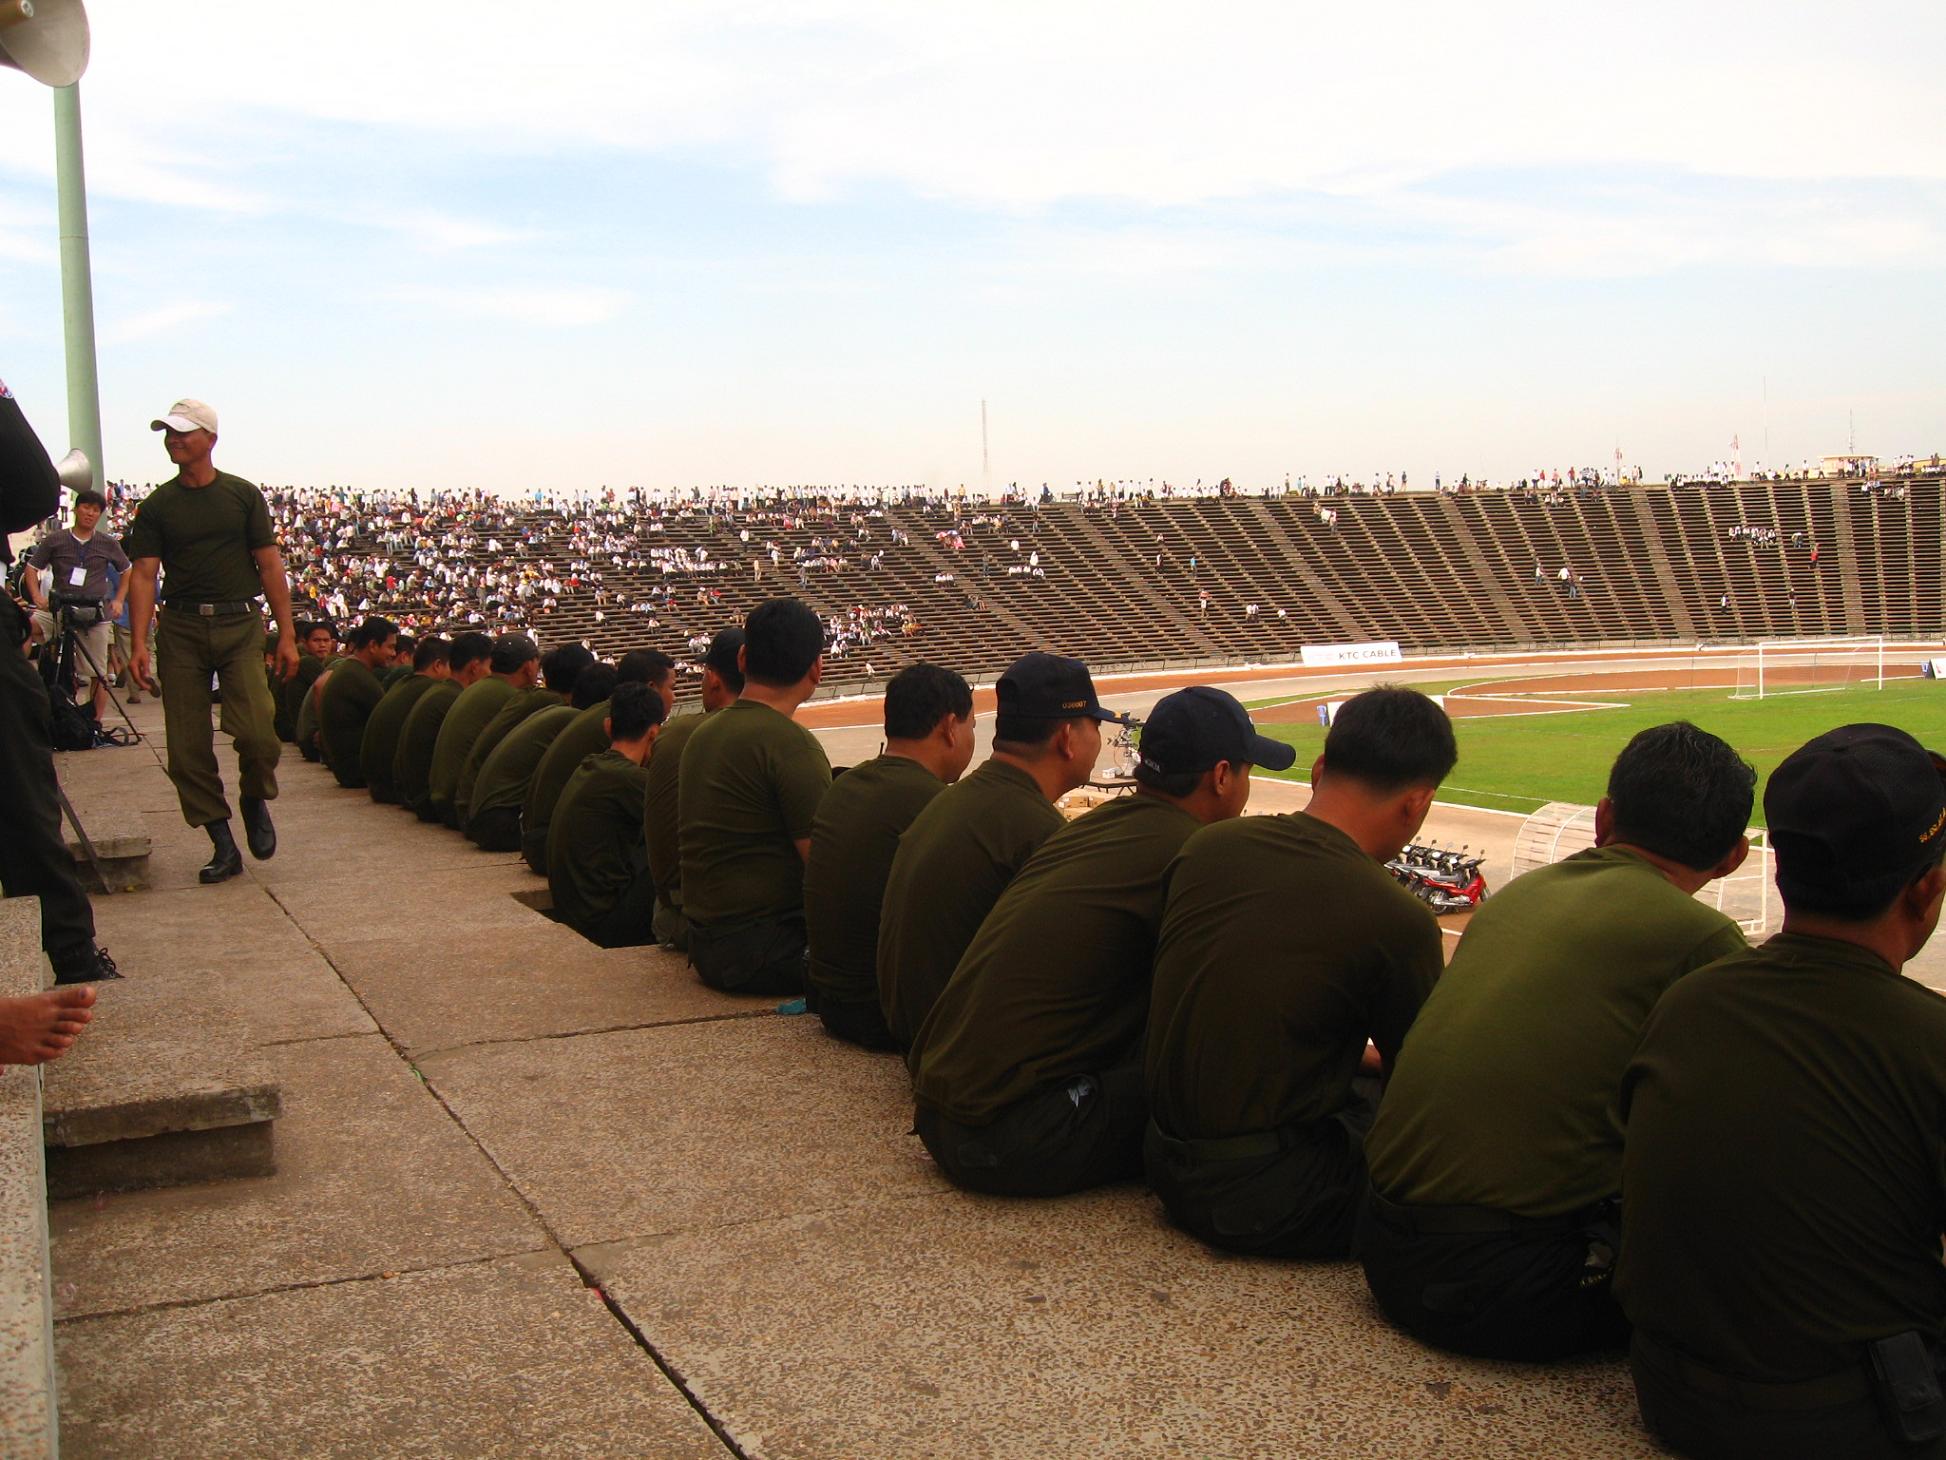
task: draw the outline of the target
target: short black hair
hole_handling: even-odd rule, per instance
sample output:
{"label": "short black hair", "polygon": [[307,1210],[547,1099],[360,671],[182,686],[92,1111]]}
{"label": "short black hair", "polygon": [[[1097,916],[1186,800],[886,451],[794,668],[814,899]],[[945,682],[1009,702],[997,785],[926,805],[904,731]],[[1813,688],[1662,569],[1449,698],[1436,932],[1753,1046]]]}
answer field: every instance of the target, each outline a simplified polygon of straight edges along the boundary
{"label": "short black hair", "polygon": [[1421,785],[1438,785],[1457,762],[1457,749],[1450,718],[1436,702],[1418,691],[1398,686],[1380,685],[1348,699],[1335,714],[1324,745],[1323,760],[1327,773],[1349,776],[1384,794]]}
{"label": "short black hair", "polygon": [[353,649],[367,648],[375,644],[381,645],[387,640],[396,636],[398,632],[397,624],[381,616],[373,615],[366,618],[353,630],[347,641]]}
{"label": "short black hair", "polygon": [[102,493],[91,488],[87,488],[76,492],[74,498],[74,506],[90,505],[105,510],[107,505],[106,498]]}
{"label": "short black hair", "polygon": [[491,660],[494,650],[494,641],[482,633],[471,631],[457,635],[451,642],[450,663],[454,673],[460,673],[479,660]]}
{"label": "short black hair", "polygon": [[1748,828],[1757,774],[1725,741],[1683,720],[1645,729],[1633,737],[1615,760],[1607,785],[1617,839],[1697,871],[1707,871],[1729,854]]}
{"label": "short black hair", "polygon": [[592,652],[577,642],[556,647],[541,657],[542,673],[547,689],[566,695],[571,693],[579,676],[596,662]]}
{"label": "short black hair", "polygon": [[630,741],[638,739],[663,720],[664,706],[661,696],[646,684],[623,683],[617,685],[609,700],[610,741]]}
{"label": "short black hair", "polygon": [[712,638],[702,660],[702,667],[716,673],[728,688],[740,695],[745,685],[744,675],[738,663],[738,654],[745,644],[745,634],[742,628],[732,627],[718,631]]}
{"label": "short black hair", "polygon": [[1915,882],[1931,873],[1946,855],[1946,844],[1942,844],[1926,863],[1888,889],[1882,880],[1855,886],[1842,876],[1820,876],[1814,860],[1811,868],[1793,865],[1792,851],[1772,841],[1777,863],[1777,890],[1787,912],[1809,913],[1843,922],[1862,923],[1873,921]]}
{"label": "short black hair", "polygon": [[973,711],[972,691],[961,675],[937,665],[923,662],[905,667],[888,682],[884,698],[884,733],[888,739],[915,740],[928,736],[944,715],[963,720]]}
{"label": "short black hair", "polygon": [[[1197,790],[1212,767],[1203,770],[1181,771],[1154,771],[1145,763],[1138,759],[1134,772],[1134,779],[1141,785],[1168,797],[1180,799],[1191,795]],[[1236,762],[1223,761],[1218,764],[1231,764],[1234,770]]]}
{"label": "short black hair", "polygon": [[616,667],[602,663],[596,663],[583,671],[576,679],[570,697],[570,703],[576,710],[585,710],[611,697],[619,681]]}
{"label": "short black hair", "polygon": [[451,662],[453,647],[451,641],[438,636],[420,639],[413,652],[413,666],[415,671],[424,671],[436,665]]}
{"label": "short black hair", "polygon": [[398,636],[394,649],[396,659],[412,660],[415,655],[418,641],[414,636],[402,633]]}
{"label": "short black hair", "polygon": [[337,636],[334,624],[328,619],[318,619],[307,621],[299,621],[297,625],[298,638],[307,638],[313,633],[320,630],[330,633],[335,640]]}
{"label": "short black hair", "polygon": [[649,648],[629,651],[621,657],[616,666],[618,681],[624,683],[655,684],[675,669],[675,662],[668,654],[656,649]]}
{"label": "short black hair", "polygon": [[491,641],[489,660],[490,672],[497,674],[512,674],[526,664],[539,658],[539,649],[531,637],[521,633],[506,633]]}
{"label": "short black hair", "polygon": [[744,671],[746,677],[770,687],[789,687],[801,681],[816,662],[824,647],[824,625],[815,611],[794,596],[767,600],[752,610],[745,622]]}
{"label": "short black hair", "polygon": [[1000,712],[995,715],[993,748],[1011,753],[1033,755],[1046,746],[1062,726],[1082,717],[1049,718],[1042,716],[1024,716]]}

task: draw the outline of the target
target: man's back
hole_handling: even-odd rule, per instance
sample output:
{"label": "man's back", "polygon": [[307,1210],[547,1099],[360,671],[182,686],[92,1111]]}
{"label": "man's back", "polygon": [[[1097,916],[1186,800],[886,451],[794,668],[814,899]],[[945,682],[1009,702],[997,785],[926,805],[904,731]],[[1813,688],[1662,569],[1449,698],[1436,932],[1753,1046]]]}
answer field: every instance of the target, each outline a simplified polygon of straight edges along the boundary
{"label": "man's back", "polygon": [[608,748],[609,738],[603,727],[609,711],[609,701],[603,700],[579,712],[565,725],[543,753],[530,780],[522,806],[520,850],[528,866],[543,877],[547,873],[546,845],[551,819],[561,793],[576,768],[589,757]]}
{"label": "man's back", "polygon": [[1914,1329],[1933,1340],[1946,1334],[1946,1272],[1939,1259],[1946,1207],[1946,1001],[1854,944],[1786,934],[1679,980],[1652,1012],[1621,1089],[1625,1125],[1623,1237],[1616,1292],[1635,1326],[1716,1370],[1753,1380],[1779,1382],[1824,1374],[1856,1358],[1860,1343]]}
{"label": "man's back", "polygon": [[1440,933],[1432,916],[1342,831],[1303,813],[1237,819],[1203,828],[1188,841],[1175,868],[1158,944],[1146,1056],[1147,1088],[1155,1123],[1171,1136],[1202,1140],[1265,1132],[1326,1120],[1344,1109],[1368,1036],[1390,1063],[1441,967]]}
{"label": "man's back", "polygon": [[457,790],[466,759],[482,730],[517,692],[512,684],[496,675],[486,675],[462,691],[441,724],[428,776],[429,796],[438,818],[450,826],[457,826]]}
{"label": "man's back", "polygon": [[979,1125],[1007,1105],[1066,1078],[1139,1062],[1156,938],[1163,913],[1170,866],[1199,823],[1188,812],[1161,798],[1139,794],[1115,799],[1054,832],[1003,890],[926,1019],[910,1051],[916,1098],[962,1123]]}
{"label": "man's back", "polygon": [[549,708],[565,705],[564,697],[552,690],[536,686],[517,691],[505,700],[476,736],[460,772],[455,791],[454,804],[462,827],[471,815],[476,785],[482,769],[489,757],[511,731],[529,717]]}
{"label": "man's back", "polygon": [[469,824],[483,813],[506,810],[518,811],[525,798],[535,770],[554,740],[579,713],[570,706],[559,703],[542,707],[508,731],[480,768],[468,805]]}
{"label": "man's back", "polygon": [[673,906],[680,906],[681,867],[678,818],[679,771],[683,750],[691,734],[708,718],[708,713],[676,715],[663,726],[651,752],[645,801],[644,828],[650,867],[660,898]]}
{"label": "man's back", "polygon": [[615,911],[620,901],[638,886],[645,893],[646,854],[641,839],[641,806],[645,785],[644,769],[612,749],[587,757],[571,776],[556,807],[548,838],[549,883],[555,907],[567,924],[588,935]]}
{"label": "man's back", "polygon": [[877,955],[878,992],[888,1025],[903,1048],[909,1046],[1000,893],[1033,853],[1064,821],[1030,774],[1015,766],[992,759],[939,795],[920,812],[902,838],[886,882]]}
{"label": "man's back", "polygon": [[809,954],[807,982],[820,1000],[877,1007],[876,953],[884,888],[900,838],[921,810],[946,788],[928,768],[905,756],[883,755],[854,767],[835,780],[818,805],[803,887]]}
{"label": "man's back", "polygon": [[679,767],[679,833],[684,913],[693,923],[717,925],[802,916],[803,864],[794,842],[809,839],[818,803],[830,783],[830,766],[816,739],[785,714],[747,698],[728,706],[688,736]]}
{"label": "man's back", "polygon": [[386,692],[367,719],[360,745],[360,763],[369,793],[375,802],[394,803],[400,798],[394,769],[401,737],[410,712],[424,694],[440,681],[429,675],[413,674],[394,683]]}
{"label": "man's back", "polygon": [[393,780],[402,801],[424,820],[438,819],[430,796],[430,780],[434,754],[444,722],[462,692],[462,687],[452,679],[435,681],[434,688],[422,694],[407,715],[399,740]]}
{"label": "man's back", "polygon": [[323,757],[341,786],[361,789],[365,784],[360,751],[367,719],[384,695],[376,676],[366,664],[353,656],[339,660],[328,679],[321,684],[317,698],[317,717]]}
{"label": "man's back", "polygon": [[1733,921],[1680,890],[1641,855],[1614,847],[1587,851],[1513,881],[1475,913],[1448,967],[1414,1023],[1365,1146],[1375,1189],[1392,1201],[1415,1204],[1480,1206],[1535,1219],[1573,1212],[1618,1194],[1621,1174],[1621,1130],[1615,1106],[1623,1071],[1653,1004],[1676,978],[1745,946]]}

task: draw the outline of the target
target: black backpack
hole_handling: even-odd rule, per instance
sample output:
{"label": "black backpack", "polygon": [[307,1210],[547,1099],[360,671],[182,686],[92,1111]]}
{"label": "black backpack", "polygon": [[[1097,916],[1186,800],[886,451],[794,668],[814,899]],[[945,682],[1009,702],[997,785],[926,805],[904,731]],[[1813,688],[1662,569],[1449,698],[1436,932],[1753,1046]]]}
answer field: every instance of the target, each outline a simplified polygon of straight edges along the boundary
{"label": "black backpack", "polygon": [[58,751],[80,751],[95,748],[100,730],[99,723],[91,718],[81,708],[65,695],[56,694],[51,697],[51,736],[54,749]]}

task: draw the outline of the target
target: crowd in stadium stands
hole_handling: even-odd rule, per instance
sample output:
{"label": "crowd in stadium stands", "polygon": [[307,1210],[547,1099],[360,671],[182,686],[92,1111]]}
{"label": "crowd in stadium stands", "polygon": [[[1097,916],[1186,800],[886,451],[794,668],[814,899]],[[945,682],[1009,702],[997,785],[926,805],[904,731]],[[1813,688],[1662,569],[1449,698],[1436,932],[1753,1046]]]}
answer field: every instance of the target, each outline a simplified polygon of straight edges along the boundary
{"label": "crowd in stadium stands", "polygon": [[421,638],[399,665],[397,627],[374,617],[287,693],[293,734],[344,783],[526,860],[549,881],[554,916],[603,948],[661,944],[718,991],[801,999],[834,1038],[903,1058],[913,1086],[913,1129],[944,1176],[967,1191],[1031,1199],[1144,1179],[1174,1223],[1216,1249],[1259,1257],[1356,1258],[1385,1317],[1430,1345],[1530,1363],[1628,1346],[1643,1417],[1664,1440],[1691,1456],[1939,1455],[1946,1450],[1946,1284],[1938,1264],[1946,1185],[1937,1157],[1946,1099],[1946,1000],[1897,973],[1931,935],[1946,896],[1946,762],[1885,725],[1841,726],[1788,756],[1764,793],[1785,930],[1759,947],[1695,893],[1745,860],[1756,774],[1726,742],[1681,721],[1642,731],[1620,749],[1596,815],[1596,847],[1518,879],[1477,910],[1447,962],[1438,923],[1385,866],[1417,833],[1457,751],[1439,704],[1405,687],[1366,690],[1337,710],[1303,812],[1245,817],[1253,769],[1285,770],[1295,758],[1224,691],[1203,685],[1164,695],[1142,724],[1132,780],[1073,820],[1058,805],[1094,776],[1112,714],[1080,660],[1031,651],[998,680],[991,755],[973,769],[975,703],[964,678],[931,664],[908,665],[884,688],[882,754],[836,772],[797,714],[823,677],[831,627],[795,597],[770,598],[704,645],[701,712],[675,715],[675,664],[650,650],[606,666],[575,645],[544,654],[521,632]]}

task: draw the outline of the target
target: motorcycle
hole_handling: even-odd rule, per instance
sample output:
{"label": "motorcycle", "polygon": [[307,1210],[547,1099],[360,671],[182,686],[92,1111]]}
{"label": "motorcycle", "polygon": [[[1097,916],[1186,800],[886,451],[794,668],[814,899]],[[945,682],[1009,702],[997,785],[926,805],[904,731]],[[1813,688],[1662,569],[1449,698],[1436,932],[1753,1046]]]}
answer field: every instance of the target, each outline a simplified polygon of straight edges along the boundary
{"label": "motorcycle", "polygon": [[1387,862],[1386,867],[1403,886],[1438,915],[1472,910],[1489,895],[1481,869],[1484,855],[1469,855],[1467,847],[1443,848],[1435,844],[1412,843],[1403,848],[1398,856]]}

